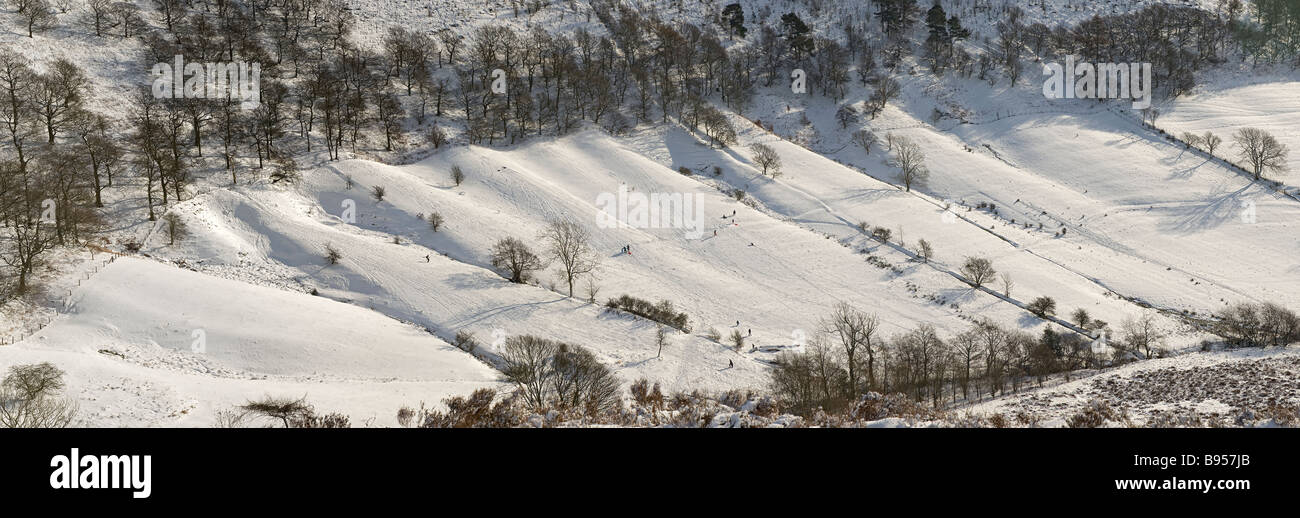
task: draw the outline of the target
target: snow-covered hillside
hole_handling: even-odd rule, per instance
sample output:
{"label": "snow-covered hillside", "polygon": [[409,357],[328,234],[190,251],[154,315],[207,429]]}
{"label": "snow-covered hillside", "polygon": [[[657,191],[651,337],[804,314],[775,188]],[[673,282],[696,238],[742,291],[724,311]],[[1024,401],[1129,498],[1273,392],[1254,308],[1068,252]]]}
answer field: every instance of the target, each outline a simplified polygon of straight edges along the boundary
{"label": "snow-covered hillside", "polygon": [[[1113,385],[1162,368],[1228,369],[1257,359],[1284,373],[1295,364],[1289,352],[1201,352],[1215,313],[1240,302],[1300,308],[1300,181],[1282,174],[1257,182],[1237,168],[1231,134],[1243,127],[1263,128],[1292,150],[1300,149],[1300,81],[1288,63],[1257,66],[1230,52],[1195,72],[1196,88],[1155,105],[1161,115],[1152,126],[1124,100],[1047,99],[1041,93],[1043,59],[1022,43],[1023,76],[1008,81],[997,62],[999,25],[1014,11],[1021,26],[1070,27],[1093,17],[1134,12],[1154,4],[1221,12],[1218,0],[1120,0],[943,1],[973,34],[959,45],[988,67],[977,76],[928,71],[923,4],[911,32],[888,41],[878,27],[877,2],[740,0],[750,37],[733,37],[719,16],[725,2],[655,0],[505,2],[345,0],[304,23],[301,54],[270,47],[226,52],[282,61],[268,77],[285,85],[282,113],[268,123],[253,111],[220,136],[216,112],[174,118],[171,138],[148,157],[134,92],[148,83],[156,38],[188,38],[159,29],[171,19],[142,1],[139,34],[99,36],[71,14],[32,36],[9,22],[0,43],[41,75],[62,57],[85,69],[87,109],[106,116],[125,153],[96,213],[104,223],[55,247],[30,275],[38,289],[0,303],[0,368],[49,361],[65,371],[80,426],[212,426],[224,411],[262,396],[304,397],[320,411],[348,414],[354,425],[395,426],[397,409],[489,388],[510,391],[501,366],[505,340],[529,335],[582,346],[619,377],[620,390],[643,378],[669,392],[771,391],[778,361],[807,351],[810,342],[839,347],[826,319],[842,304],[879,318],[872,367],[917,389],[951,394],[953,407],[979,414],[1030,409],[1056,425]],[[907,46],[895,63],[873,62],[871,80],[846,59],[844,96],[802,92],[754,78],[748,102],[733,106],[717,76],[740,73],[726,59],[760,66],[759,25],[783,30],[787,13],[799,14],[822,50],[858,31],[864,54]],[[895,364],[915,353],[901,345],[912,331],[933,329],[940,342],[990,326],[1007,332],[995,377],[1048,378],[1051,386],[1029,394],[958,396],[956,352],[936,353],[940,383]],[[517,238],[547,256],[541,233],[554,221],[570,221],[589,235],[598,267],[570,290],[553,260],[527,283],[510,283],[491,255],[502,238]],[[657,37],[708,43],[722,57],[678,70],[666,65],[625,84],[607,119],[588,120],[587,105],[603,100],[564,82],[584,74],[637,75],[633,67],[657,67]],[[691,201],[686,217],[666,226],[608,225],[603,210],[623,193]],[[395,27],[430,37],[426,89],[438,88],[438,109],[411,88],[390,55]],[[1065,382],[1028,348],[1062,333],[1090,352],[1088,361],[1084,380]],[[360,110],[339,121],[324,98],[305,101],[317,59],[350,73],[320,76],[358,91]],[[719,147],[686,115],[693,100],[660,98],[660,83],[690,88],[735,131],[735,142]],[[670,304],[690,319],[688,332],[605,306],[621,295]],[[500,104],[478,59],[502,61],[532,104]],[[1191,390],[1143,406],[1144,416],[1177,404],[1223,412],[1246,408]],[[1123,323],[1145,318],[1160,338],[1156,354],[1106,346],[1124,339]],[[904,186],[893,137],[919,144],[929,178]],[[624,8],[648,28],[635,52],[608,13]],[[184,187],[163,202],[153,175],[171,155]],[[1212,156],[1167,136],[1215,132],[1225,142]],[[900,91],[875,114],[866,109],[881,78],[898,80]],[[976,288],[962,266],[973,258],[988,259],[998,274]],[[49,147],[33,121],[40,152],[80,145],[71,126]],[[766,175],[755,154],[765,145],[776,153],[782,175]],[[5,137],[1,173],[28,174],[9,155],[18,139]],[[398,123],[385,125],[379,93],[395,99]],[[775,68],[820,67],[814,53]],[[869,152],[851,138],[860,129],[879,139]],[[450,344],[466,332],[479,342],[470,353]],[[1053,315],[1034,314],[1028,306],[1048,298]],[[231,141],[232,174],[220,154],[224,137]],[[187,123],[206,133],[199,153]],[[429,137],[436,127],[450,140],[434,148]],[[352,23],[335,41],[329,25]],[[519,109],[522,121],[490,119]],[[629,128],[610,128],[614,115],[629,121]],[[1075,312],[1111,325],[1084,325]],[[169,217],[185,229],[169,238]],[[301,177],[272,178],[287,167]],[[1284,384],[1278,397],[1300,398]],[[281,7],[261,6],[271,21]],[[922,239],[934,253],[921,259]]]}
{"label": "snow-covered hillside", "polygon": [[394,426],[396,408],[423,400],[435,405],[441,398],[499,385],[497,371],[417,327],[393,320],[364,309],[318,297],[216,278],[150,260],[124,257],[112,262],[77,288],[56,321],[19,344],[6,347],[0,361],[3,368],[22,363],[50,361],[69,373],[69,391],[80,407],[75,424],[83,426],[212,426],[217,413],[265,396],[305,398],[323,412],[342,412],[358,423]]}

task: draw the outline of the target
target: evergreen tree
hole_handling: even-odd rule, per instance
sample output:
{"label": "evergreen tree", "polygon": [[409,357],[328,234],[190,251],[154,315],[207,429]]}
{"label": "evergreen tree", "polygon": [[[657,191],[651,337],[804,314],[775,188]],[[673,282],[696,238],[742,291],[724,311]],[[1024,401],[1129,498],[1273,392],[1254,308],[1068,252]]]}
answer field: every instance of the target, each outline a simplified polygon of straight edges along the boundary
{"label": "evergreen tree", "polygon": [[784,35],[790,45],[791,49],[795,51],[797,55],[801,55],[811,53],[814,47],[810,29],[801,19],[796,13],[787,13],[781,18]]}
{"label": "evergreen tree", "polygon": [[722,18],[726,23],[731,37],[738,36],[743,39],[747,35],[747,30],[743,25],[745,20],[743,10],[739,3],[733,3],[726,6],[722,12]]}

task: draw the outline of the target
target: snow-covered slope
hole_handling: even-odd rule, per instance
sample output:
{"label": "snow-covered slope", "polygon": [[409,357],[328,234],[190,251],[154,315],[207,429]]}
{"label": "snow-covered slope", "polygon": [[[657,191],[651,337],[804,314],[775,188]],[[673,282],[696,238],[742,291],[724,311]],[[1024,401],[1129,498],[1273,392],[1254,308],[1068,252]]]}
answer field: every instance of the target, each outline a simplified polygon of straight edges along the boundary
{"label": "snow-covered slope", "polygon": [[423,400],[435,406],[446,396],[468,393],[479,387],[499,387],[497,371],[419,328],[364,309],[318,297],[220,279],[149,260],[122,257],[74,289],[69,305],[51,325],[0,354],[0,367],[48,360],[68,373],[69,392],[79,403],[76,426],[210,426],[218,412],[263,396],[305,397],[321,412],[339,411],[350,416],[355,424],[394,425],[396,409]]}

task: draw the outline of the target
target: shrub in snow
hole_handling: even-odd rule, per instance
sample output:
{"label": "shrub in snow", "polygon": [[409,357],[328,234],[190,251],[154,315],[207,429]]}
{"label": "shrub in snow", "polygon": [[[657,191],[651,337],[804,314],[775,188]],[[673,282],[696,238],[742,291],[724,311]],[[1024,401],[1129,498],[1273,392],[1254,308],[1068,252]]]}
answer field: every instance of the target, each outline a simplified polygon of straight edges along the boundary
{"label": "shrub in snow", "polygon": [[683,312],[678,312],[671,301],[663,300],[656,304],[624,294],[617,298],[609,299],[606,304],[607,308],[625,311],[672,327],[686,333],[690,332],[691,328],[687,314]]}

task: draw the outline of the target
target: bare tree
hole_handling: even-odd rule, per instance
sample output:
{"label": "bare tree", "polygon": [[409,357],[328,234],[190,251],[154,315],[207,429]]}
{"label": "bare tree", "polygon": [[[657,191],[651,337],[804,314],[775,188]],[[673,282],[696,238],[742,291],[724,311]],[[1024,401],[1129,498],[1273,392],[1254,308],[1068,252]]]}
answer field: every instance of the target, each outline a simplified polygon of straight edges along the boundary
{"label": "bare tree", "polygon": [[10,368],[8,374],[0,383],[0,428],[62,428],[68,426],[75,414],[77,406],[74,401],[59,397],[65,386],[63,379],[64,372],[47,361],[37,364],[15,365]]}
{"label": "bare tree", "polygon": [[1140,352],[1146,358],[1150,359],[1163,351],[1164,334],[1158,330],[1153,314],[1147,313],[1135,318],[1131,317],[1126,319],[1121,326],[1121,343],[1131,351]]}
{"label": "bare tree", "polygon": [[500,354],[504,364],[503,372],[507,378],[518,386],[525,400],[535,408],[544,407],[548,401],[548,388],[555,373],[549,364],[559,348],[559,343],[529,335],[508,337]]}
{"label": "bare tree", "polygon": [[110,21],[110,8],[113,0],[88,0],[88,6],[89,12],[87,15],[87,22],[94,27],[96,37],[102,37],[105,29],[111,28]]}
{"label": "bare tree", "polygon": [[46,127],[49,144],[54,144],[56,135],[80,119],[79,115],[84,103],[84,93],[88,80],[79,67],[66,59],[60,58],[54,62],[47,73],[39,75],[35,86],[35,105],[37,114]]}
{"label": "bare tree", "polygon": [[870,117],[873,119],[885,108],[889,101],[897,97],[901,90],[901,86],[899,82],[891,77],[881,77],[876,80],[875,89],[866,104],[870,113]]}
{"label": "bare tree", "polygon": [[870,154],[872,146],[876,144],[877,138],[873,132],[863,129],[855,131],[852,135],[852,141],[863,148],[864,152]]}
{"label": "bare tree", "polygon": [[543,261],[535,254],[521,241],[512,237],[500,239],[492,248],[490,254],[490,261],[493,267],[506,271],[509,275],[508,279],[515,283],[523,283],[528,280],[532,272],[541,269],[544,265]]}
{"label": "bare tree", "polygon": [[448,138],[445,131],[438,125],[434,124],[427,133],[427,141],[437,149],[439,148],[446,143]]}
{"label": "bare tree", "polygon": [[934,251],[930,243],[924,239],[918,239],[918,250],[917,254],[922,260],[922,261],[927,263],[933,256]]}
{"label": "bare tree", "polygon": [[581,409],[591,416],[609,411],[619,406],[620,386],[617,377],[588,350],[581,347],[528,335],[507,338],[500,356],[505,364],[503,372],[508,379],[517,385],[524,401],[538,411],[551,404],[568,409]]}
{"label": "bare tree", "polygon": [[962,394],[963,398],[969,398],[969,389],[972,372],[972,366],[976,364],[982,356],[983,352],[981,339],[978,326],[976,326],[955,336],[950,342],[962,367],[961,378]]}
{"label": "bare tree", "polygon": [[33,38],[35,33],[42,33],[54,27],[57,23],[57,18],[54,10],[46,0],[29,0],[25,10],[18,12],[21,18],[30,38]]}
{"label": "bare tree", "polygon": [[925,164],[925,156],[920,145],[905,137],[896,137],[894,145],[896,161],[902,172],[902,178],[906,191],[910,191],[913,184],[925,183],[929,176],[929,172]]}
{"label": "bare tree", "polygon": [[702,109],[701,120],[706,134],[710,139],[710,146],[717,144],[721,147],[726,147],[736,142],[737,138],[736,130],[724,114],[715,108],[706,105]]}
{"label": "bare tree", "polygon": [[1288,147],[1275,139],[1271,134],[1256,128],[1241,128],[1234,135],[1234,143],[1239,149],[1238,153],[1241,158],[1249,163],[1253,171],[1255,181],[1259,180],[1263,172],[1268,171],[1281,174],[1288,170],[1287,163]]}
{"label": "bare tree", "polygon": [[773,178],[779,176],[781,171],[781,163],[780,158],[773,148],[764,144],[758,143],[750,144],[750,148],[755,164],[760,166],[764,175],[771,173]]}
{"label": "bare tree", "polygon": [[656,327],[655,336],[655,343],[657,347],[657,351],[656,358],[660,358],[664,347],[669,341],[668,327],[661,324]]}
{"label": "bare tree", "polygon": [[433,232],[438,232],[444,222],[444,218],[439,212],[433,211],[428,216],[428,222]]}
{"label": "bare tree", "polygon": [[985,283],[993,279],[994,275],[997,273],[989,259],[977,257],[967,257],[961,271],[964,276],[977,288],[981,287]]}
{"label": "bare tree", "polygon": [[465,174],[459,165],[453,165],[450,171],[450,174],[453,181],[456,186],[460,186],[463,182],[465,178]]}
{"label": "bare tree", "polygon": [[163,219],[166,225],[169,241],[169,245],[174,245],[176,240],[184,238],[188,233],[185,222],[174,212],[170,212],[164,215]]}
{"label": "bare tree", "polygon": [[1213,132],[1207,131],[1201,138],[1202,143],[1206,146],[1207,152],[1212,155],[1217,147],[1222,143],[1222,138],[1217,136]]}
{"label": "bare tree", "polygon": [[850,394],[858,395],[858,373],[857,368],[860,361],[859,353],[867,353],[868,387],[875,387],[875,348],[879,346],[872,343],[879,325],[878,318],[855,309],[845,302],[840,302],[836,306],[831,316],[821,321],[821,330],[837,340],[846,357],[847,363]]}
{"label": "bare tree", "polygon": [[402,121],[405,116],[405,111],[396,95],[390,92],[377,93],[374,102],[377,109],[377,121],[383,130],[385,139],[385,151],[392,151],[393,140],[401,138],[402,128]]}
{"label": "bare tree", "polygon": [[1087,328],[1092,320],[1090,314],[1083,308],[1078,308],[1073,312],[1071,314],[1071,318],[1082,328]]}
{"label": "bare tree", "polygon": [[141,15],[139,6],[133,2],[125,1],[119,1],[112,4],[110,8],[111,17],[115,21],[115,25],[122,29],[121,35],[123,39],[131,37],[132,34],[138,33],[146,27],[146,23]]}
{"label": "bare tree", "polygon": [[588,302],[594,304],[599,293],[600,289],[593,274],[590,274],[586,277],[585,290],[587,296]]}
{"label": "bare tree", "polygon": [[1002,272],[1000,275],[1002,286],[1003,296],[1010,298],[1012,290],[1015,284],[1010,273],[1008,272]]}
{"label": "bare tree", "polygon": [[573,221],[556,219],[550,222],[540,235],[540,239],[546,244],[548,254],[559,263],[563,275],[568,285],[568,295],[572,297],[576,278],[581,275],[588,274],[598,266],[598,258],[590,246],[590,239],[586,230]]}

